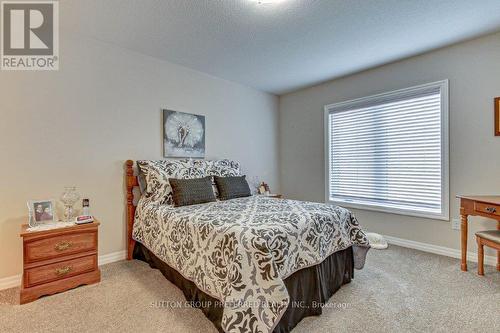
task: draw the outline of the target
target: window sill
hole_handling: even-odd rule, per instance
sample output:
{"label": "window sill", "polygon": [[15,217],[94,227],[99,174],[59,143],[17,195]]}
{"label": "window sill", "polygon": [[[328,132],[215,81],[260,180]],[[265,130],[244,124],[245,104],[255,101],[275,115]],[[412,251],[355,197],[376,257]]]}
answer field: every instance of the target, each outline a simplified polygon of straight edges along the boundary
{"label": "window sill", "polygon": [[449,221],[449,214],[443,214],[427,212],[397,208],[366,204],[364,203],[357,203],[352,201],[348,201],[330,198],[326,200],[327,203],[336,205],[347,208],[351,208],[363,210],[394,214],[415,217],[425,218],[429,219]]}

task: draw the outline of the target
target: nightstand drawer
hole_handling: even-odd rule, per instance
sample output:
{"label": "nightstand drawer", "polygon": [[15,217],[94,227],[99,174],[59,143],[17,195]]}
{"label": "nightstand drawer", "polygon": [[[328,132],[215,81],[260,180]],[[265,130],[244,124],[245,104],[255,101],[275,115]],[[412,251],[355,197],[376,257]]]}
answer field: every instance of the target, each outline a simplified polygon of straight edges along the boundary
{"label": "nightstand drawer", "polygon": [[92,271],[97,269],[97,255],[91,255],[89,256],[83,257],[71,260],[63,261],[48,265],[33,268],[25,270],[25,282],[24,280],[25,287],[30,287],[36,285],[58,280]]}
{"label": "nightstand drawer", "polygon": [[27,263],[78,253],[97,250],[97,230],[92,231],[84,231],[73,233],[61,234],[57,236],[48,237],[46,238],[36,239],[25,242],[25,263]]}
{"label": "nightstand drawer", "polygon": [[475,202],[474,207],[475,211],[482,213],[490,214],[491,215],[500,216],[500,206],[496,205],[483,203],[479,202]]}

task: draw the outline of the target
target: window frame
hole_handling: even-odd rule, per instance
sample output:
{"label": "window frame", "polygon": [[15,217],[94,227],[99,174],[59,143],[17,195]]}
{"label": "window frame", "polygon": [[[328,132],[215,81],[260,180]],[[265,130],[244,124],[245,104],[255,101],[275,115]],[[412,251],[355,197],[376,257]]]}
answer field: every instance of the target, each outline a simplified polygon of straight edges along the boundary
{"label": "window frame", "polygon": [[[449,124],[449,79],[443,80],[411,87],[396,90],[331,104],[324,105],[324,153],[325,181],[325,203],[335,204],[343,207],[409,216],[419,217],[440,220],[449,220]],[[343,200],[339,198],[330,198],[330,135],[329,116],[334,110],[339,108],[354,107],[359,104],[382,99],[396,98],[412,92],[427,89],[432,87],[439,88],[441,93],[441,199],[441,213],[434,213],[408,209],[389,207],[382,205],[362,203],[349,199]]]}

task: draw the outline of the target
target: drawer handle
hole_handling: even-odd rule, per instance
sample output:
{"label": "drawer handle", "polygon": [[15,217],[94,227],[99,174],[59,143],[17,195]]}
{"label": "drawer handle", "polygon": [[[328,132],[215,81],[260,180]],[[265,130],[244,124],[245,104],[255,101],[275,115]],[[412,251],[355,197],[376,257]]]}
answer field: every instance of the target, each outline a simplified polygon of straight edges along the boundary
{"label": "drawer handle", "polygon": [[56,275],[61,276],[63,276],[71,272],[72,268],[71,266],[67,266],[63,267],[55,269],[55,271]]}
{"label": "drawer handle", "polygon": [[488,207],[487,206],[486,211],[490,213],[494,213],[496,212],[496,208],[492,207]]}
{"label": "drawer handle", "polygon": [[55,250],[59,252],[62,251],[64,251],[72,247],[72,243],[65,241],[58,243],[55,246]]}

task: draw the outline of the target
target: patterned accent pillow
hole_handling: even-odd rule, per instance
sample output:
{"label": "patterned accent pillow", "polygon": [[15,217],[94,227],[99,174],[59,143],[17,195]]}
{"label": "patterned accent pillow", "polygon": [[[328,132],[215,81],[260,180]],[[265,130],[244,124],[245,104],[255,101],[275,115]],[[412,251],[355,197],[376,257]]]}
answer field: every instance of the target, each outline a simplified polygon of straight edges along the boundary
{"label": "patterned accent pillow", "polygon": [[141,194],[145,193],[147,188],[146,178],[146,174],[143,171],[139,162],[142,162],[140,161],[135,162],[137,163],[138,172],[137,177],[139,189]]}
{"label": "patterned accent pillow", "polygon": [[219,198],[222,200],[228,200],[233,198],[246,197],[251,196],[251,192],[248,184],[245,178],[247,176],[243,175],[244,176],[235,176],[225,177],[213,176],[219,192]]}
{"label": "patterned accent pillow", "polygon": [[159,202],[162,204],[173,204],[172,195],[172,190],[168,178],[174,178],[183,179],[200,178],[204,176],[204,171],[194,167],[191,161],[187,160],[165,160],[151,161],[139,161],[137,162],[141,171],[145,175],[146,183],[146,189],[145,196],[154,201]]}
{"label": "patterned accent pillow", "polygon": [[225,177],[223,176],[240,176],[240,163],[226,159],[222,160],[208,160],[204,161],[206,165],[205,169],[208,175]]}
{"label": "patterned accent pillow", "polygon": [[[240,176],[240,164],[234,161],[226,159],[221,160],[216,160],[194,161],[197,162],[201,162],[204,164],[205,176],[219,176],[223,177],[228,176]],[[219,197],[218,189],[216,185],[214,179],[212,182],[215,195]]]}
{"label": "patterned accent pillow", "polygon": [[212,177],[208,176],[207,177],[190,179],[180,179],[170,178],[169,182],[172,188],[174,206],[177,207],[217,201],[212,188]]}
{"label": "patterned accent pillow", "polygon": [[[138,160],[137,164],[146,181],[146,188],[143,195],[151,200],[159,202],[162,204],[173,204],[172,193],[172,189],[168,180],[169,178],[186,179],[199,178],[207,176],[236,176],[240,174],[240,167],[239,163],[227,159],[221,160],[186,160],[188,159],[178,160],[173,159],[169,160]],[[213,185],[214,191],[217,195],[217,189],[214,182]]]}

